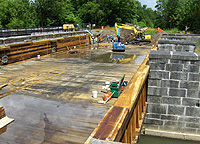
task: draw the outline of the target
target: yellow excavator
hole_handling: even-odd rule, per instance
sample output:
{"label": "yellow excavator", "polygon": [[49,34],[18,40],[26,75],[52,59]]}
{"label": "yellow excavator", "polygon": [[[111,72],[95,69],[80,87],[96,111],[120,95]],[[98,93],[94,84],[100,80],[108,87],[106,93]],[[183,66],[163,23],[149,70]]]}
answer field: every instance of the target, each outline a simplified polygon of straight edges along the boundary
{"label": "yellow excavator", "polygon": [[145,33],[144,30],[144,29],[137,30],[134,26],[127,25],[125,24],[121,24],[120,26],[116,23],[115,22],[115,27],[116,33],[118,40],[119,43],[120,41],[120,28],[125,29],[131,30],[133,31],[132,36],[133,34],[133,39],[132,43],[133,43],[137,44],[143,42],[141,43],[146,42],[148,43],[151,42],[151,35]]}

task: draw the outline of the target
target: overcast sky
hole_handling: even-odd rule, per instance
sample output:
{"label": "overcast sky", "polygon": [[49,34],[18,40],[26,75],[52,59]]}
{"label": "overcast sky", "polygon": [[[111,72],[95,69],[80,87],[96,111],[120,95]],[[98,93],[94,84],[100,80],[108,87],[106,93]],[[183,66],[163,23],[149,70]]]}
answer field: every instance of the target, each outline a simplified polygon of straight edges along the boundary
{"label": "overcast sky", "polygon": [[141,2],[142,6],[145,5],[147,5],[147,8],[152,8],[153,10],[157,10],[155,9],[156,1],[158,0],[139,0],[137,1]]}

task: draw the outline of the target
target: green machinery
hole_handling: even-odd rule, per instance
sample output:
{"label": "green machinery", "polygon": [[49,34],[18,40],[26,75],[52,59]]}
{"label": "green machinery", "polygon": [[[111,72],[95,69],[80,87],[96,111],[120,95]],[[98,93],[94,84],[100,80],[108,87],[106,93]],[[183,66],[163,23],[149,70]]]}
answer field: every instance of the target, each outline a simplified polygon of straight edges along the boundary
{"label": "green machinery", "polygon": [[112,82],[110,86],[108,87],[111,89],[111,93],[115,92],[114,93],[112,97],[115,98],[119,98],[117,97],[121,94],[122,90],[122,85],[125,77],[125,73],[119,82]]}

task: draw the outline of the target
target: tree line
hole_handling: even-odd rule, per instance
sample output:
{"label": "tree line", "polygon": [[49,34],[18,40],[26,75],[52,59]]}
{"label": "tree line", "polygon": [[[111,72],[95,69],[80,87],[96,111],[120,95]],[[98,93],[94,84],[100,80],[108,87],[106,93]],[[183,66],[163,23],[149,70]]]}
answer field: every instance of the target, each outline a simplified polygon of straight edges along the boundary
{"label": "tree line", "polygon": [[155,15],[156,13],[151,9],[145,6],[141,6],[141,3],[136,0],[0,0],[0,28],[12,27],[27,27],[50,26],[60,26],[66,23],[88,23],[95,24],[98,26],[103,26],[108,25],[113,26],[115,22],[124,23],[131,23],[154,27]]}
{"label": "tree line", "polygon": [[104,26],[106,25],[113,26],[115,22],[122,23],[130,23],[144,27],[146,26],[151,27],[160,27],[164,29],[175,28],[183,29],[186,24],[190,29],[188,30],[196,31],[200,29],[200,16],[199,18],[200,10],[200,0],[157,0],[156,10],[152,10],[151,8],[147,8],[147,5],[143,5],[137,0],[0,0],[0,28],[32,27],[55,26],[61,26],[66,23],[88,23],[95,24],[98,26]]}
{"label": "tree line", "polygon": [[200,0],[157,0],[157,6],[156,4],[157,12],[156,25],[162,27],[166,29],[177,28],[180,30],[184,30],[186,25],[187,26],[188,26],[190,31],[197,32],[195,33],[200,33]]}

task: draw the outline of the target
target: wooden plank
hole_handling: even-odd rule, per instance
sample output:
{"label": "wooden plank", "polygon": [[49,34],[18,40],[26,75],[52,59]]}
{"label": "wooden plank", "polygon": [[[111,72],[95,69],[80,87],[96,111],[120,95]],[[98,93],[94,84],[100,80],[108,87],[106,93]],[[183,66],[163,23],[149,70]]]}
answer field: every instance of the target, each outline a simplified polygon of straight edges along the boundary
{"label": "wooden plank", "polygon": [[133,123],[132,126],[132,138],[133,136],[132,140],[136,138],[136,110],[135,108],[132,118]]}
{"label": "wooden plank", "polygon": [[[21,47],[25,48],[30,46],[33,45],[37,45],[49,43],[58,41],[62,40],[61,41],[66,39],[66,38],[59,38],[55,39],[49,39],[36,41],[28,42],[13,44],[9,45],[12,50],[16,50],[20,47]],[[69,37],[71,38],[67,38],[67,39],[71,39],[73,41],[77,41],[75,39],[77,38],[75,37]],[[82,35],[81,37],[83,37]]]}
{"label": "wooden plank", "polygon": [[20,87],[18,87],[14,89],[7,92],[3,93],[0,94],[0,98],[1,98],[7,95],[7,94],[11,94],[10,93],[23,88],[27,87],[40,82],[54,77],[62,74],[66,72],[64,71],[65,72],[60,72],[60,73],[49,76],[39,80],[33,82]]}
{"label": "wooden plank", "polygon": [[8,83],[5,84],[1,85],[0,86],[0,90],[8,85]]}
{"label": "wooden plank", "polygon": [[[124,121],[126,114],[127,116],[128,110],[126,108],[116,107],[114,107],[112,106],[97,127],[92,133],[85,143],[85,144],[89,143],[92,138],[108,141],[114,141],[116,140],[116,136],[118,135],[120,131],[119,128],[121,128],[122,122]],[[121,136],[123,134],[122,132]]]}
{"label": "wooden plank", "polygon": [[136,113],[136,128],[139,128],[139,117],[138,114],[139,116],[138,106],[138,104],[135,109]]}
{"label": "wooden plank", "polygon": [[131,119],[129,123],[126,131],[127,135],[127,141],[125,142],[130,143],[131,143],[132,139],[132,131],[131,127],[132,129],[132,124]]}
{"label": "wooden plank", "polygon": [[4,133],[5,131],[6,133],[7,127],[8,126],[4,126],[4,127],[0,129],[0,135]]}
{"label": "wooden plank", "polygon": [[14,121],[15,120],[10,118],[6,116],[1,119],[0,120],[0,129],[6,126]]}
{"label": "wooden plank", "polygon": [[51,44],[46,43],[45,44],[31,45],[27,47],[18,47],[18,49],[14,48],[16,49],[11,49],[10,53],[9,51],[8,54],[9,55],[20,53],[24,53],[29,51],[33,51],[38,49],[42,49],[41,48],[49,46]]}
{"label": "wooden plank", "polygon": [[31,45],[34,43],[32,42],[25,42],[23,43],[19,43],[13,44],[9,44],[10,48],[17,47],[22,47],[26,46]]}
{"label": "wooden plank", "polygon": [[46,45],[38,46],[40,47],[35,47],[33,46],[25,49],[21,49],[9,52],[7,55],[19,54],[24,53],[30,52],[36,50],[45,49],[43,48],[48,48],[49,46],[47,43]]}
{"label": "wooden plank", "polygon": [[142,118],[142,104],[141,97],[142,99],[141,94],[138,102],[139,108],[138,106],[139,110],[139,120],[143,119]]}
{"label": "wooden plank", "polygon": [[[44,49],[40,50],[27,53],[23,53],[18,55],[10,56],[8,57],[8,61],[12,59],[15,59],[16,58],[28,56],[29,57],[33,55],[36,55],[40,53],[46,52],[47,55],[50,49],[51,52],[51,48],[47,48],[49,49]],[[21,59],[24,60],[24,58]]]}
{"label": "wooden plank", "polygon": [[139,97],[140,92],[142,87],[143,87],[144,84],[148,75],[149,70],[149,66],[145,65],[142,67],[141,67],[140,71],[137,71],[127,86],[127,87],[121,94],[117,100],[114,105],[116,106],[130,108],[135,108],[131,106],[136,105],[137,100]]}
{"label": "wooden plank", "polygon": [[10,46],[6,46],[8,45],[4,46],[0,46],[0,51],[9,51],[10,50]]}
{"label": "wooden plank", "polygon": [[[114,107],[118,107],[128,109],[128,111],[127,112],[123,114],[123,119],[120,120],[120,123],[114,123],[110,125],[102,120],[100,124],[102,128],[97,127],[93,132],[86,142],[87,143],[93,138],[109,141],[117,141],[122,140],[122,142],[126,142],[126,143],[137,141],[138,137],[137,135],[138,135],[137,129],[141,129],[142,124],[141,123],[145,119],[142,119],[142,114],[144,103],[143,105],[144,85],[145,87],[147,77],[149,73],[149,66],[145,64],[148,62],[148,56],[147,56],[144,61],[143,63],[130,81],[126,88],[118,98],[116,102],[114,104],[112,108]],[[106,134],[102,136],[102,132],[103,132],[106,131]],[[111,109],[106,115],[104,118],[106,117],[108,113],[112,113]],[[123,128],[127,128],[126,130]],[[130,112],[133,111],[132,113]],[[133,128],[134,130],[131,129]]]}
{"label": "wooden plank", "polygon": [[3,107],[1,105],[0,110],[0,119],[1,119],[6,116],[5,113],[5,111]]}
{"label": "wooden plank", "polygon": [[[87,39],[86,35],[83,35],[81,36],[66,37],[64,38],[49,39],[41,40],[37,41],[20,43],[14,44],[9,45],[10,48],[8,52],[6,53],[9,57],[8,58],[8,63],[12,63],[17,61],[21,61],[32,57],[39,54],[41,55],[43,54],[47,54],[51,53],[51,48],[54,43],[57,47],[57,51],[64,50],[68,49],[66,47],[72,47],[76,45],[82,45],[86,44],[87,40],[86,37]],[[63,48],[59,50],[59,47],[64,47],[64,48]],[[30,52],[33,51],[35,50],[38,52]],[[46,50],[40,50],[42,49],[48,49]],[[70,41],[66,43],[65,41]],[[12,55],[14,56],[10,56],[8,55]],[[61,42],[60,44],[58,43]]]}

